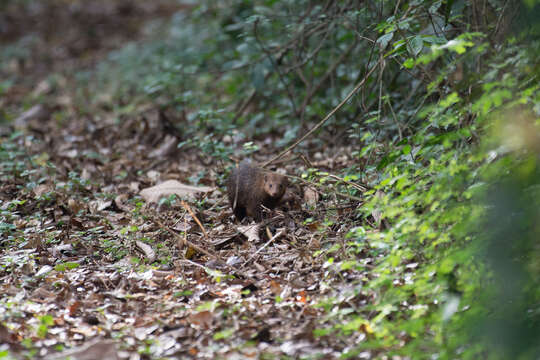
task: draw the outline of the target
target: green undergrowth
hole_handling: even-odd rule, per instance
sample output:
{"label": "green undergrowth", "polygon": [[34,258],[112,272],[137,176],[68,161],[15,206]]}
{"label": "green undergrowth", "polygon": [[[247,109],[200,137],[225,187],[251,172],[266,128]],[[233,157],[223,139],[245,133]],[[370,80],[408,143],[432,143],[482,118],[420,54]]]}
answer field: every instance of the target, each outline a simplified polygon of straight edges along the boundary
{"label": "green undergrowth", "polygon": [[[363,227],[353,229],[348,235],[351,247],[361,254],[377,255],[376,266],[371,272],[372,279],[361,284],[353,297],[374,296],[379,300],[358,311],[347,307],[339,311],[348,314],[332,327],[347,336],[352,329],[365,332],[366,325],[370,329],[368,341],[344,354],[345,358],[357,356],[364,349],[390,348],[390,354],[406,354],[416,358],[509,358],[532,359],[540,353],[536,340],[540,332],[538,279],[540,260],[540,250],[536,240],[540,234],[537,224],[540,180],[538,108],[540,104],[537,64],[538,42],[522,46],[511,40],[500,53],[490,58],[490,69],[476,79],[479,92],[473,97],[465,98],[454,92],[437,102],[424,106],[425,126],[387,156],[380,168],[381,181],[367,194],[370,201],[360,209],[367,217],[378,209],[389,222],[389,227],[380,232],[369,232]],[[487,44],[470,45],[474,56],[486,56]],[[457,124],[467,117],[475,119],[466,126]],[[437,131],[436,122],[444,123],[444,133]],[[467,143],[473,134],[481,140],[472,144]],[[345,305],[339,300],[332,302],[334,306]]]}

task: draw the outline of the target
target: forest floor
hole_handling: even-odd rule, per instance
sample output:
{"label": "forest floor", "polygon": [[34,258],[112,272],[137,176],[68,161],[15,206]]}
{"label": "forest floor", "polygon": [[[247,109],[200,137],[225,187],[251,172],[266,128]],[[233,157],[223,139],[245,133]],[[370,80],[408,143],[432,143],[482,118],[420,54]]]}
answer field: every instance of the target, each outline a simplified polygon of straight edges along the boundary
{"label": "forest floor", "polygon": [[[250,232],[235,221],[223,190],[224,165],[209,162],[194,149],[177,149],[181,136],[168,130],[169,118],[150,103],[130,107],[128,93],[126,103],[109,106],[106,99],[82,105],[75,97],[85,90],[75,88],[77,74],[94,67],[112,51],[131,41],[145,41],[145,26],[178,10],[167,2],[94,1],[40,3],[29,12],[19,12],[16,7],[0,15],[7,25],[0,34],[2,45],[18,43],[26,55],[3,62],[2,72],[16,79],[1,96],[0,109],[13,120],[1,127],[3,181],[0,185],[0,210],[5,221],[1,223],[0,284],[0,351],[12,358],[132,359],[185,358],[227,359],[260,358],[335,358],[373,333],[367,324],[346,338],[315,331],[324,322],[322,302],[336,296],[355,309],[373,300],[373,294],[358,291],[373,261],[367,254],[362,260],[364,268],[337,272],[327,257],[347,241],[344,236],[354,224],[346,222],[355,206],[343,206],[344,202],[319,203],[316,209],[309,206],[319,202],[319,194],[298,181],[293,188],[298,198],[292,211],[275,211],[273,221]],[[348,166],[351,150],[329,142],[330,155],[308,154],[317,161],[316,166],[330,171]],[[254,141],[262,149],[255,160],[265,161],[283,149],[274,146],[274,137]],[[156,204],[152,198],[185,191],[187,202],[165,199]],[[280,171],[299,174],[296,167],[285,162],[278,164]],[[177,180],[168,189],[151,187],[167,180]],[[372,351],[360,354],[361,358],[377,357]],[[333,221],[329,222],[326,211],[332,211]],[[187,190],[182,184],[197,185]]]}

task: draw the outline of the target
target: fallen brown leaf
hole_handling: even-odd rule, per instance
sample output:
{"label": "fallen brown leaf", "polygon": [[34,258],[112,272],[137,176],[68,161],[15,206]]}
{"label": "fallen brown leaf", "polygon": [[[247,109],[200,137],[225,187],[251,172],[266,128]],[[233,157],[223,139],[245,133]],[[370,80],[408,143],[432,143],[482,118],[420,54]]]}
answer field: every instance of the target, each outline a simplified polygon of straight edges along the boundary
{"label": "fallen brown leaf", "polygon": [[141,190],[140,193],[144,200],[150,203],[157,203],[161,197],[165,197],[170,195],[175,194],[180,197],[194,198],[194,195],[201,192],[205,193],[213,190],[213,188],[204,186],[198,187],[183,184],[175,180],[169,180],[154,186]]}

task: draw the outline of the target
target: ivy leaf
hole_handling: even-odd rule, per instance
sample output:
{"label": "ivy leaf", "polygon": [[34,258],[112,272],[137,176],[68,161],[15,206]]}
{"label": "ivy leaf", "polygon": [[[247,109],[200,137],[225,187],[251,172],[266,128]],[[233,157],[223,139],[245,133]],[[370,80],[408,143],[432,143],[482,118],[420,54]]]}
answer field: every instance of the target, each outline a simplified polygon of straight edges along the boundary
{"label": "ivy leaf", "polygon": [[402,148],[402,152],[404,155],[408,155],[411,151],[411,146],[407,144],[408,145],[406,145]]}
{"label": "ivy leaf", "polygon": [[264,86],[265,68],[262,64],[257,64],[259,65],[256,65],[253,71],[252,80],[253,85],[258,91],[262,90]]}
{"label": "ivy leaf", "polygon": [[409,42],[409,51],[412,55],[416,57],[421,51],[423,48],[423,39],[419,36],[414,36]]}
{"label": "ivy leaf", "polygon": [[410,69],[414,66],[415,62],[414,59],[410,58],[408,58],[403,64],[404,67]]}
{"label": "ivy leaf", "polygon": [[377,43],[379,44],[382,49],[385,49],[392,38],[394,34],[394,32],[390,32],[382,36],[377,39]]}

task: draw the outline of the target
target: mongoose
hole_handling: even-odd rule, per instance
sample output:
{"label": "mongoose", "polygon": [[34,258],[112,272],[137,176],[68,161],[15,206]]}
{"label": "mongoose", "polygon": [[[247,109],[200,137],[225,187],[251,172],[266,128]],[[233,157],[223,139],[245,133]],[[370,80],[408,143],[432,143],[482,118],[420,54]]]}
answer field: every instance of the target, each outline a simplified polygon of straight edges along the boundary
{"label": "mongoose", "polygon": [[227,190],[229,202],[234,213],[238,220],[242,220],[246,215],[252,218],[257,222],[262,220],[262,205],[267,208],[272,209],[278,205],[285,192],[288,182],[286,177],[275,172],[267,171],[252,165],[248,160],[243,160],[237,168],[232,171],[227,183]]}

